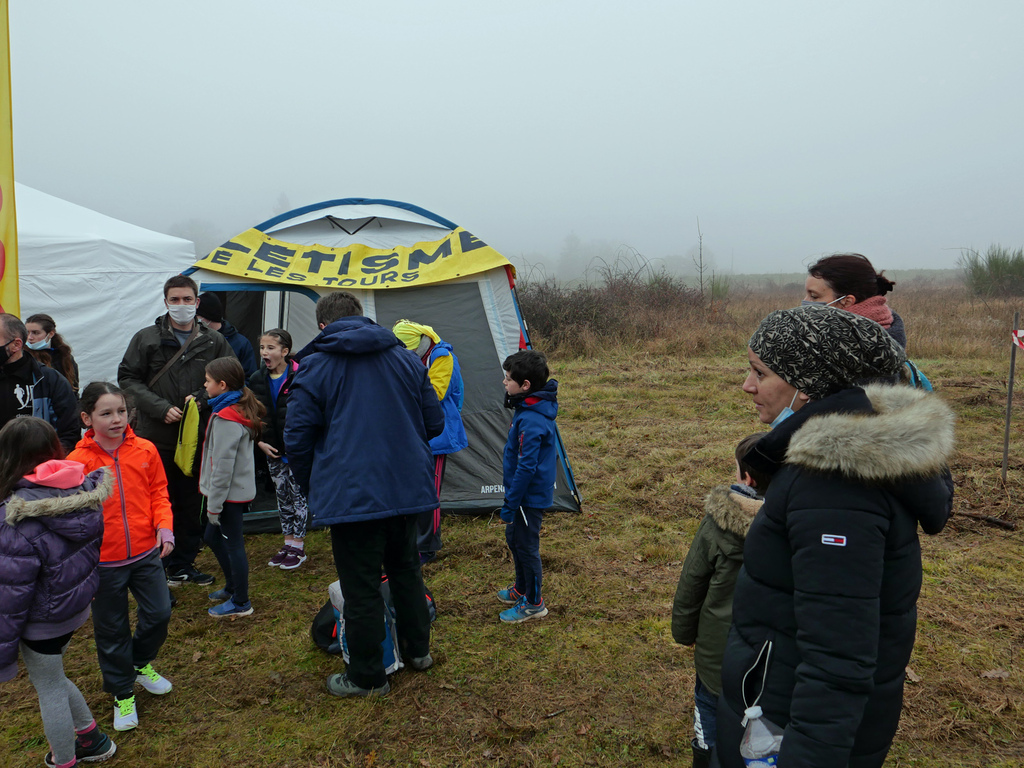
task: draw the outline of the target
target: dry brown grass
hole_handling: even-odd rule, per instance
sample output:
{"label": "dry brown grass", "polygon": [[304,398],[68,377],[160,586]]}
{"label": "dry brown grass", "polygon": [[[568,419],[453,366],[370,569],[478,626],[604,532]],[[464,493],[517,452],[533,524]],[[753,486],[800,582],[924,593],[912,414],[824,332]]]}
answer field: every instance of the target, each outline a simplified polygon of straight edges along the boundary
{"label": "dry brown grass", "polygon": [[[739,386],[745,371],[744,342],[762,315],[799,297],[753,294],[736,298],[701,325],[680,324],[673,333],[639,344],[553,360],[562,398],[560,424],[585,501],[582,516],[550,515],[541,541],[550,618],[517,627],[500,626],[493,592],[506,584],[511,570],[500,526],[484,518],[446,518],[443,555],[425,570],[440,609],[432,640],[438,664],[426,674],[398,673],[385,700],[341,702],[323,692],[323,678],[341,664],[312,647],[308,627],[333,577],[329,543],[321,532],[309,536],[311,562],[292,574],[262,567],[279,543],[274,536],[249,537],[255,616],[224,625],[207,618],[205,592],[184,590],[158,668],[174,681],[175,691],[163,698],[139,694],[142,725],[137,732],[115,735],[121,750],[115,765],[213,767],[232,763],[266,766],[548,766],[688,765],[693,676],[692,652],[671,643],[669,610],[683,556],[700,519],[706,490],[729,479],[734,444],[759,427]],[[904,717],[888,766],[1007,766],[1024,765],[1024,610],[1024,537],[959,515],[941,535],[923,540],[925,570],[918,639],[911,666],[920,682],[908,684]],[[1024,441],[1015,427],[1009,483],[998,482],[1011,305],[972,304],[958,293],[900,294],[896,307],[908,321],[912,353],[959,414],[958,447],[953,469],[958,486],[956,512],[973,511],[1024,523]],[[34,692],[23,674],[0,689],[0,766],[37,766],[45,751]],[[108,729],[111,703],[101,690],[89,625],[72,642],[66,666]],[[212,558],[204,552],[200,564],[215,571]]]}

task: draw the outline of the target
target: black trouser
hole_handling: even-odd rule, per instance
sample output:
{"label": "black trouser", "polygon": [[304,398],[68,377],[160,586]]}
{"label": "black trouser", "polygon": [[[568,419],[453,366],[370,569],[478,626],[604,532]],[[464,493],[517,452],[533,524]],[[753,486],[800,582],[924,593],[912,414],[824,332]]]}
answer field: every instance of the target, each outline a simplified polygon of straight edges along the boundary
{"label": "black trouser", "polygon": [[186,477],[174,461],[174,452],[158,449],[168,481],[168,493],[172,509],[175,544],[173,551],[163,562],[168,575],[172,575],[193,564],[200,548],[204,531],[201,519],[202,513],[202,498],[198,486],[198,477]]}
{"label": "black trouser", "polygon": [[233,603],[238,606],[242,606],[249,601],[248,584],[249,569],[243,534],[243,516],[249,507],[249,503],[226,502],[222,509],[218,526],[208,522],[205,534],[205,540],[214,554],[224,574],[225,580],[224,590],[231,594]]}
{"label": "black trouser", "polygon": [[[170,598],[158,550],[154,550],[150,555],[138,561],[123,566],[99,568],[99,587],[92,608],[94,633],[104,690],[119,698],[131,696],[134,688],[137,670],[155,659],[167,635],[171,613]],[[137,605],[137,620],[134,635],[130,627],[129,590],[135,598]]]}
{"label": "black trouser", "polygon": [[413,658],[425,656],[429,653],[430,623],[416,542],[416,515],[407,515],[375,520],[336,524],[331,526],[333,554],[344,598],[345,628],[350,658],[347,668],[349,680],[361,688],[375,688],[385,685],[387,678],[383,662],[382,643],[385,639],[384,606],[380,591],[382,565],[388,577],[396,614],[396,630],[402,656]]}

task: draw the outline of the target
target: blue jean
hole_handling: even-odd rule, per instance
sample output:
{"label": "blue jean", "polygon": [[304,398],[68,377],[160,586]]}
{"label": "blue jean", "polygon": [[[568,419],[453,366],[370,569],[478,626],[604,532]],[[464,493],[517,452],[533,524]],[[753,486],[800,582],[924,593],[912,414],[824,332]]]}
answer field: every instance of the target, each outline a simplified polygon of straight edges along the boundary
{"label": "blue jean", "polygon": [[249,602],[248,587],[248,563],[242,530],[243,514],[248,508],[248,503],[226,502],[220,516],[220,527],[208,522],[205,534],[205,540],[213,552],[225,576],[225,590],[232,594],[232,600],[235,605],[243,605]]}
{"label": "blue jean", "polygon": [[716,743],[716,733],[717,725],[716,714],[718,703],[718,697],[705,687],[698,676],[695,686],[694,730],[697,746],[706,749],[712,749]]}
{"label": "blue jean", "polygon": [[536,605],[542,601],[542,566],[539,550],[539,540],[544,510],[524,507],[514,513],[513,522],[506,524],[506,542],[511,552],[515,568],[515,590],[525,596],[530,603]]}
{"label": "blue jean", "polygon": [[[99,568],[99,588],[95,597],[92,610],[94,633],[104,690],[118,698],[126,698],[132,695],[136,678],[135,670],[153,661],[166,639],[171,612],[170,597],[158,549],[147,556],[127,565]],[[129,590],[135,598],[137,605],[137,620],[134,634],[130,626]]]}

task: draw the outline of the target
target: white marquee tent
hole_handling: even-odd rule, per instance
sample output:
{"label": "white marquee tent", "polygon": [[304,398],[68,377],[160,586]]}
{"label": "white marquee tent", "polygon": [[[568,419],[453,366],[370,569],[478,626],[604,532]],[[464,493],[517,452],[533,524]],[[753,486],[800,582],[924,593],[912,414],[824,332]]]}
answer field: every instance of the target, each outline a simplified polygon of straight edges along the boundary
{"label": "white marquee tent", "polygon": [[161,291],[164,280],[185,270],[195,261],[194,243],[129,224],[16,183],[15,187],[18,237],[21,318],[42,312],[53,316],[59,332],[73,348],[83,384],[93,380],[116,380],[117,367],[132,336],[164,311]]}

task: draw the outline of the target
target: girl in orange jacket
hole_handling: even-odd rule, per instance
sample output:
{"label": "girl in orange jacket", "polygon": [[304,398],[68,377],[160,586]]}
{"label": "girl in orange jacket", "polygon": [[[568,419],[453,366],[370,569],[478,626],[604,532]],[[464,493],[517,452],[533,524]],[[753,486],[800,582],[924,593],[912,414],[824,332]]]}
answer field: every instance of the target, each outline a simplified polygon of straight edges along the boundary
{"label": "girl in orange jacket", "polygon": [[[133,686],[137,683],[152,694],[167,694],[173,685],[154,670],[152,664],[167,635],[171,606],[162,560],[174,547],[173,524],[164,468],[154,444],[136,435],[128,424],[128,410],[121,389],[108,382],[92,382],[84,389],[81,401],[81,417],[88,430],[68,458],[82,463],[88,472],[107,466],[114,479],[114,491],[104,504],[104,531],[99,564],[100,583],[93,607],[94,631],[104,690],[114,695],[114,730],[129,730],[139,725]],[[137,625],[133,636],[130,626],[128,596],[129,590],[137,601]]]}

